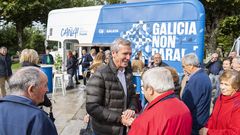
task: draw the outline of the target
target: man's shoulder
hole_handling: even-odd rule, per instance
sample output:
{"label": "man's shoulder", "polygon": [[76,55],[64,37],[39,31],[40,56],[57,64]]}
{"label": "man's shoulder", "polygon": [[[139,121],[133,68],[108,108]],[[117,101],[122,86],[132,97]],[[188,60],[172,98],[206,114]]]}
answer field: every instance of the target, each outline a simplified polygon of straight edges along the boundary
{"label": "man's shoulder", "polygon": [[9,107],[14,106],[20,108],[27,108],[32,111],[41,112],[43,111],[35,105],[33,104],[31,100],[23,97],[11,95],[9,95],[0,100],[0,103],[2,103],[2,105],[6,103],[8,105],[5,107]]}
{"label": "man's shoulder", "polygon": [[205,69],[200,68],[197,72],[192,75],[189,80],[196,80],[196,79],[200,82],[204,80],[199,81],[198,79],[204,78],[208,78],[209,79],[208,75],[207,74],[204,70]]}
{"label": "man's shoulder", "polygon": [[97,68],[97,72],[103,73],[111,71],[110,70],[110,68],[108,64],[102,64]]}

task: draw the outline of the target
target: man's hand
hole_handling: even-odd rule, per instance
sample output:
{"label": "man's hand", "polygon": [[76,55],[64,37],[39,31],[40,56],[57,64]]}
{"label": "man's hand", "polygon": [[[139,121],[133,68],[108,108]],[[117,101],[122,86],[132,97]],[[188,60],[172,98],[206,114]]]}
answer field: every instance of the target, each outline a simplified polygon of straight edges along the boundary
{"label": "man's hand", "polygon": [[207,135],[208,130],[209,129],[204,127],[200,129],[199,132],[200,135]]}
{"label": "man's hand", "polygon": [[130,109],[125,110],[123,113],[122,111],[122,115],[123,115],[128,119],[132,117],[135,117],[135,111]]}
{"label": "man's hand", "polygon": [[134,120],[135,118],[135,111],[130,109],[125,110],[123,113],[122,111],[121,120],[122,124],[126,126],[130,126]]}
{"label": "man's hand", "polygon": [[121,116],[121,121],[124,126],[131,126],[131,125],[134,120],[134,118],[132,117],[128,118],[124,115]]}

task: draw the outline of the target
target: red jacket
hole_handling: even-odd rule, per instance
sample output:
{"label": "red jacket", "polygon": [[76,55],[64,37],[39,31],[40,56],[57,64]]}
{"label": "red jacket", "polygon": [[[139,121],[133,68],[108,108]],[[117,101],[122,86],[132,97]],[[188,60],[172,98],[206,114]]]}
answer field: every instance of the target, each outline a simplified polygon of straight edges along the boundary
{"label": "red jacket", "polygon": [[[139,117],[135,119],[128,134],[129,135],[189,135],[191,134],[192,124],[192,120],[190,111],[184,103],[175,97],[167,98],[167,99],[164,97],[168,97],[170,96],[175,92],[173,91],[168,91],[163,94],[159,96],[150,103],[149,104],[144,111]],[[164,98],[164,99],[166,100],[158,101],[160,100]]]}
{"label": "red jacket", "polygon": [[215,106],[213,110],[212,114],[209,119],[206,126],[208,129],[208,135],[240,135],[240,92],[236,92],[233,96],[226,96],[220,95],[216,102]]}

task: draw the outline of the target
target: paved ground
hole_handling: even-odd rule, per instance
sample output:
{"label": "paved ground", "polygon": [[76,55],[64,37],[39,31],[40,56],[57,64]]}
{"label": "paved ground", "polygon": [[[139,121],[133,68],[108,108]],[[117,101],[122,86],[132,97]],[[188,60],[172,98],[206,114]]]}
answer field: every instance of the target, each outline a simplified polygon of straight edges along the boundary
{"label": "paved ground", "polygon": [[[78,88],[76,88],[72,90],[68,90],[65,96],[62,95],[61,90],[59,88],[53,98],[51,94],[48,94],[48,96],[52,99],[53,105],[53,111],[56,121],[55,119],[55,124],[59,135],[79,135],[80,129],[86,127],[86,125],[83,121],[83,117],[86,113],[85,106],[85,93],[84,89],[82,85],[78,85]],[[48,110],[46,107],[45,111],[48,112]]]}

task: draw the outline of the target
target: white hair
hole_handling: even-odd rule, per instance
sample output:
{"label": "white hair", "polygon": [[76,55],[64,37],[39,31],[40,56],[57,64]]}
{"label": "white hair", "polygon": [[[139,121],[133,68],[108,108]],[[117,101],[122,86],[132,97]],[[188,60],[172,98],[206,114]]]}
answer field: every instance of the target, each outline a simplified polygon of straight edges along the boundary
{"label": "white hair", "polygon": [[182,59],[182,63],[183,61],[185,65],[191,65],[197,67],[199,67],[199,61],[197,55],[194,53],[190,53],[185,55],[184,56]]}
{"label": "white hair", "polygon": [[11,77],[9,81],[9,87],[12,91],[13,93],[16,92],[23,92],[27,90],[30,85],[37,87],[40,85],[40,73],[44,73],[39,69],[35,67],[29,66],[28,67],[24,67],[20,69],[14,74]]}
{"label": "white hair", "polygon": [[113,45],[111,47],[111,52],[118,52],[120,49],[120,45],[126,46],[130,46],[131,48],[131,42],[125,39],[121,38],[116,38],[118,39],[114,40]]}
{"label": "white hair", "polygon": [[170,90],[173,90],[175,88],[174,85],[173,78],[170,71],[167,69],[163,67],[155,67],[150,69],[145,72],[144,73],[142,77],[143,82],[144,86],[151,87],[157,92],[160,93]]}

